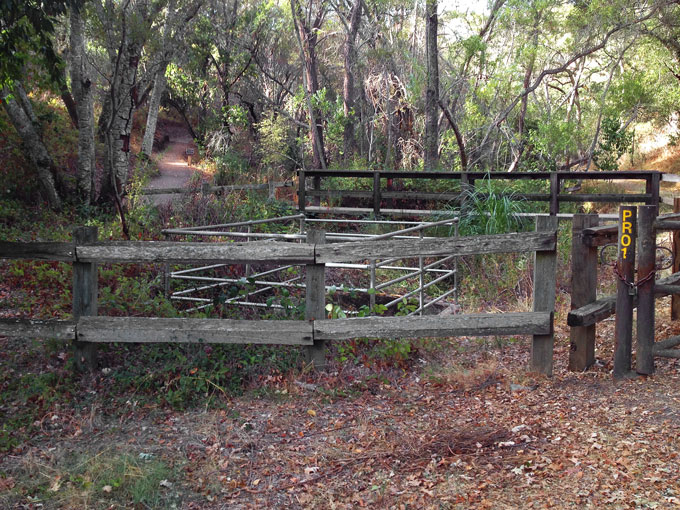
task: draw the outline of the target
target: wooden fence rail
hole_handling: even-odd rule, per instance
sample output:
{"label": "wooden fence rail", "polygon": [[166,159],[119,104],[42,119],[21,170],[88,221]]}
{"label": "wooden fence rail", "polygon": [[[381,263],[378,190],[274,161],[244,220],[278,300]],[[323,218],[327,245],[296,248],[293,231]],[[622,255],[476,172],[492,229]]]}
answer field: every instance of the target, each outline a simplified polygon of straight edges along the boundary
{"label": "wooden fence rail", "polygon": [[[0,258],[54,260],[74,263],[72,321],[51,321],[0,319],[0,336],[51,337],[75,341],[77,365],[91,369],[96,365],[95,345],[102,342],[241,343],[307,345],[314,367],[323,367],[325,360],[324,341],[362,337],[433,337],[507,335],[524,334],[533,336],[532,369],[548,374],[552,374],[553,330],[557,218],[537,218],[537,232],[459,238],[365,241],[327,245],[322,231],[310,231],[306,245],[281,242],[215,243],[154,242],[96,242],[96,228],[82,227],[75,230],[73,243],[40,243],[0,242]],[[325,264],[356,260],[489,254],[502,252],[535,252],[534,312],[412,317],[375,317],[327,320],[325,308]],[[239,320],[176,318],[97,317],[97,264],[122,262],[187,263],[193,262],[299,264],[306,266],[306,321],[276,320],[243,321]]]}
{"label": "wooden fence rail", "polygon": [[[663,173],[656,171],[603,172],[520,172],[516,173],[498,172],[418,172],[355,170],[299,170],[298,175],[298,206],[300,211],[306,211],[308,196],[315,199],[314,205],[318,206],[321,198],[358,198],[372,203],[373,213],[378,216],[381,212],[383,200],[396,199],[419,200],[446,202],[459,202],[465,199],[469,191],[474,191],[476,182],[486,179],[497,180],[546,180],[551,190],[547,193],[528,193],[507,195],[513,199],[522,200],[548,202],[551,216],[559,213],[559,204],[570,202],[607,202],[642,203],[658,206],[660,201],[660,183]],[[645,185],[643,193],[565,193],[560,190],[562,182],[568,180],[642,180]],[[460,182],[460,192],[445,192],[441,193],[410,191],[395,191],[390,188],[393,179],[411,179],[420,181],[435,180]],[[322,179],[334,178],[347,177],[372,181],[372,190],[356,190],[322,189],[321,184]],[[313,185],[312,189],[307,189],[307,179],[312,179]],[[386,181],[386,188],[381,184]]]}

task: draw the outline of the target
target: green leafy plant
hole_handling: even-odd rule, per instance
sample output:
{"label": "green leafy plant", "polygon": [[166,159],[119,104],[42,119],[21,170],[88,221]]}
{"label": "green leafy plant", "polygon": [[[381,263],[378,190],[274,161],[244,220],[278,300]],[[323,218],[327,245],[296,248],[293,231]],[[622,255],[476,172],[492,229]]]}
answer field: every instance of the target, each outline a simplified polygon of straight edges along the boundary
{"label": "green leafy plant", "polygon": [[473,190],[464,190],[463,195],[464,204],[461,208],[461,216],[459,224],[459,232],[464,235],[487,235],[521,231],[527,226],[527,222],[518,215],[523,211],[521,198],[513,191],[502,193],[495,188],[490,179],[486,178],[482,181],[481,185]]}

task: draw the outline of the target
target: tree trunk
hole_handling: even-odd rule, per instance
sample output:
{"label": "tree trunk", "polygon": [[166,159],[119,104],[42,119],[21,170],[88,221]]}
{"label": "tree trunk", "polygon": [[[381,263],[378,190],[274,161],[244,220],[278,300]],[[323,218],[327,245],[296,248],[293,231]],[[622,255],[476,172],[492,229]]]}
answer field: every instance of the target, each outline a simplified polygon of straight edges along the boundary
{"label": "tree trunk", "polygon": [[171,0],[168,5],[168,12],[165,23],[162,42],[163,50],[165,53],[154,78],[152,94],[149,104],[145,130],[141,149],[141,153],[148,157],[152,154],[153,145],[162,95],[165,90],[166,84],[166,72],[172,52],[170,46],[171,30],[174,24],[173,21],[176,9],[176,2]]}
{"label": "tree trunk", "polygon": [[424,161],[425,170],[435,170],[438,165],[438,148],[439,144],[438,127],[439,74],[438,63],[438,50],[437,37],[438,31],[437,0],[426,0],[426,30],[427,72],[427,85],[425,103],[425,128]]}
{"label": "tree trunk", "polygon": [[156,75],[154,81],[153,89],[149,105],[144,136],[141,149],[141,153],[148,157],[152,154],[153,145],[162,95],[165,89],[166,83],[166,78],[165,74],[167,67],[167,62],[164,62],[161,66]]}
{"label": "tree trunk", "polygon": [[[43,193],[50,207],[54,209],[60,209],[63,204],[55,185],[55,169],[53,161],[42,139],[38,125],[34,123],[35,115],[30,104],[27,100],[23,87],[19,82],[15,82],[13,94],[6,88],[2,89],[1,97],[4,108],[12,124],[21,138],[25,153],[37,171],[39,182]],[[22,96],[25,100],[21,100]]]}
{"label": "tree trunk", "polygon": [[133,99],[135,92],[137,67],[139,60],[140,49],[138,45],[124,41],[121,45],[117,59],[113,66],[117,71],[113,78],[110,93],[112,107],[109,121],[106,131],[106,151],[105,174],[101,196],[106,199],[119,198],[122,194],[127,183],[129,170],[130,135],[132,126],[132,120],[135,103]]}
{"label": "tree trunk", "polygon": [[318,33],[322,25],[325,12],[323,2],[319,3],[315,18],[310,25],[308,19],[311,21],[312,15],[311,10],[313,1],[308,5],[309,17],[305,16],[295,0],[291,0],[291,8],[297,36],[304,67],[303,78],[305,84],[308,108],[310,119],[310,137],[313,148],[313,157],[312,164],[314,169],[326,169],[322,113],[318,108],[313,107],[311,99],[319,90],[317,57],[316,56],[316,45],[318,41]]}
{"label": "tree trunk", "polygon": [[355,122],[356,118],[355,105],[355,93],[354,89],[355,71],[357,64],[357,56],[356,41],[361,19],[361,14],[362,0],[355,0],[350,13],[349,25],[343,50],[344,64],[343,93],[343,102],[345,121],[343,137],[343,142],[344,150],[343,159],[347,161],[351,160],[356,149],[355,130]]}
{"label": "tree trunk", "polygon": [[71,74],[72,89],[74,98],[78,123],[78,156],[76,176],[78,195],[83,203],[91,203],[94,199],[95,188],[94,184],[95,172],[95,132],[93,87],[89,76],[90,69],[85,50],[83,35],[83,24],[79,6],[75,1],[71,8],[70,18]]}

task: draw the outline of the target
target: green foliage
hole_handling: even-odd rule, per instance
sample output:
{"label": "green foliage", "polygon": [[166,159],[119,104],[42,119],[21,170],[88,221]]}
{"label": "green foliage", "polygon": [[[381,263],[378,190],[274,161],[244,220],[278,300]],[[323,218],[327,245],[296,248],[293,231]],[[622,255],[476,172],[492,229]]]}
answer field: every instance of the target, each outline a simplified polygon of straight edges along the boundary
{"label": "green foliage", "polygon": [[221,153],[213,155],[216,165],[217,170],[213,177],[214,185],[226,185],[241,181],[243,177],[247,175],[248,167],[248,161],[233,149],[228,149]]}
{"label": "green foliage", "polygon": [[55,30],[54,22],[56,17],[64,14],[68,4],[67,0],[51,0],[47,2],[36,0],[3,0],[0,10],[0,68],[0,89],[7,87],[11,88],[14,81],[22,78],[25,65],[32,55],[37,55],[50,73],[52,80],[56,83],[60,81],[60,72],[59,68],[62,64],[61,60],[54,50],[52,42],[52,36]]}
{"label": "green foliage", "polygon": [[283,117],[272,112],[268,112],[256,126],[260,136],[258,150],[262,164],[270,168],[273,174],[280,171],[290,159],[288,155],[290,149],[290,145],[288,129],[288,124]]}
{"label": "green foliage", "polygon": [[219,407],[224,405],[226,398],[243,393],[248,384],[263,374],[276,374],[285,373],[302,366],[302,357],[299,349],[278,346],[240,345],[183,345],[122,346],[113,348],[129,352],[129,362],[112,373],[112,395],[124,395],[133,389],[140,398],[178,409],[184,409],[198,406]]}
{"label": "green foliage", "polygon": [[600,169],[606,171],[613,171],[618,170],[618,162],[619,158],[632,149],[633,134],[627,132],[618,119],[608,116],[603,119],[601,129],[601,139],[598,147],[593,154],[593,160]]}
{"label": "green foliage", "polygon": [[472,190],[464,190],[464,203],[459,224],[459,230],[462,235],[486,235],[520,231],[526,227],[526,222],[518,215],[523,211],[522,202],[514,191],[502,193],[496,190],[490,179],[484,179],[481,185]]}

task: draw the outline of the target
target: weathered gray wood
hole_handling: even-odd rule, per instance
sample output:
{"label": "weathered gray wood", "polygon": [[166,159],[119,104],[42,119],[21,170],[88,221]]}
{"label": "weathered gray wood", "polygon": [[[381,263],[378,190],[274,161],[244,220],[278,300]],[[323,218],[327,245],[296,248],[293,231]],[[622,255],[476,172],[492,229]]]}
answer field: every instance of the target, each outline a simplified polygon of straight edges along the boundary
{"label": "weathered gray wood", "polygon": [[[84,316],[97,316],[98,271],[96,262],[85,262],[75,261],[73,265],[72,315],[75,321]],[[79,371],[94,371],[97,367],[97,350],[95,344],[76,341],[74,345],[74,356],[76,367]],[[74,230],[73,237],[75,244],[81,246],[85,243],[93,243],[97,241],[98,231],[96,227],[79,227]]]}
{"label": "weathered gray wood", "polygon": [[196,343],[309,345],[313,344],[312,325],[304,321],[290,320],[264,320],[260,321],[208,319],[127,317],[81,317],[76,328],[78,340],[101,343],[106,342],[141,343]]}
{"label": "weathered gray wood", "polygon": [[560,181],[558,173],[554,172],[550,174],[549,183],[550,181],[550,196],[549,209],[550,215],[557,215],[559,212],[559,183]]}
{"label": "weathered gray wood", "polygon": [[638,207],[638,262],[637,279],[639,283],[649,277],[649,280],[638,287],[637,316],[636,369],[638,374],[651,375],[654,371],[654,360],[653,353],[655,322],[655,307],[654,282],[656,246],[656,233],[653,227],[657,211],[657,205],[647,205]]}
{"label": "weathered gray wood", "polygon": [[317,263],[346,262],[375,258],[382,259],[398,256],[406,258],[422,256],[427,257],[435,256],[462,255],[515,252],[546,251],[555,250],[556,242],[556,230],[542,232],[518,233],[484,236],[414,240],[401,240],[379,241],[361,243],[351,242],[317,246],[316,253],[316,259]]}
{"label": "weathered gray wood", "polygon": [[49,260],[73,262],[75,253],[73,243],[61,242],[16,242],[0,241],[0,258],[7,259],[24,259]]}
{"label": "weathered gray wood", "polygon": [[[601,321],[613,315],[616,310],[616,296],[605,296],[588,305],[572,311],[568,314],[567,323],[570,326],[587,326]],[[654,290],[656,297],[661,297],[675,293],[680,293],[680,271],[660,280],[655,283]],[[637,299],[633,298],[634,306],[637,306]]]}
{"label": "weathered gray wood", "polygon": [[[556,282],[556,248],[554,245],[550,251],[536,251],[534,261],[534,279],[533,312],[547,312],[551,314],[551,327],[552,325],[552,316],[555,306]],[[554,334],[552,328],[550,332],[534,334],[532,339],[531,370],[539,372],[548,376],[552,376],[553,366]],[[558,218],[554,216],[536,218],[536,233],[551,232],[555,235],[558,224]]]}
{"label": "weathered gray wood", "polygon": [[[586,215],[578,214],[573,217],[571,265],[571,309],[577,309],[596,301],[597,279],[597,248],[588,246],[584,242],[584,229],[597,226],[599,219],[597,215]],[[570,339],[569,370],[576,371],[584,371],[595,362],[595,324],[584,327],[572,327],[570,331]]]}
{"label": "weathered gray wood", "polygon": [[[325,265],[321,264],[308,264],[306,267],[306,294],[305,317],[308,321],[320,320],[326,318],[325,301]],[[313,345],[307,348],[307,358],[308,362],[312,363],[315,369],[319,370],[324,368],[326,364],[326,348],[324,339],[314,337],[314,341]],[[325,242],[325,232],[321,230],[309,230],[307,237],[307,243],[317,246],[322,246]]]}
{"label": "weathered gray wood", "polygon": [[323,320],[314,321],[314,337],[329,340],[349,339],[359,337],[382,338],[404,338],[472,336],[517,335],[549,334],[552,330],[551,312],[520,312],[516,313],[490,314],[470,314],[447,316],[375,317]]}
{"label": "weathered gray wood", "polygon": [[678,345],[680,345],[680,335],[678,336],[669,337],[669,338],[662,341],[656,342],[653,347],[653,352],[655,353],[660,350],[669,349]]}
{"label": "weathered gray wood", "polygon": [[595,247],[616,243],[618,238],[618,227],[617,223],[612,225],[606,225],[590,227],[583,230],[583,242],[586,246]]}
{"label": "weathered gray wood", "polygon": [[[614,360],[613,374],[614,378],[621,378],[626,376],[631,372],[632,356],[632,332],[634,297],[629,291],[629,284],[635,282],[635,259],[637,216],[637,206],[620,206],[619,211],[619,235],[617,269],[620,276],[617,281]],[[628,229],[623,225],[628,225]]]}
{"label": "weathered gray wood", "polygon": [[169,262],[174,263],[197,262],[220,262],[243,263],[268,262],[277,263],[314,263],[314,247],[309,245],[266,241],[233,243],[191,243],[158,241],[122,242],[108,242],[76,247],[77,260],[85,262],[95,261],[104,262]]}
{"label": "weathered gray wood", "polygon": [[567,319],[567,323],[570,327],[589,326],[601,321],[613,315],[616,309],[616,296],[606,296],[580,308],[569,312]]}
{"label": "weathered gray wood", "polygon": [[71,321],[53,320],[21,319],[0,319],[0,336],[30,338],[52,338],[62,340],[75,340],[75,323]]}
{"label": "weathered gray wood", "polygon": [[[672,236],[673,272],[676,273],[680,271],[680,231],[674,230]],[[671,319],[676,320],[680,319],[680,296],[675,294],[677,292],[672,292],[671,307]],[[673,203],[674,213],[680,215],[680,197],[675,197]]]}
{"label": "weathered gray wood", "polygon": [[655,229],[659,231],[673,231],[680,230],[680,221],[676,220],[657,220],[654,225]]}
{"label": "weathered gray wood", "polygon": [[373,185],[373,212],[376,218],[380,215],[381,198],[380,179],[380,173],[376,171],[374,174]]}
{"label": "weathered gray wood", "polygon": [[306,207],[306,175],[304,170],[300,170],[298,178],[298,209],[300,212],[304,212]]}
{"label": "weathered gray wood", "polygon": [[654,291],[656,296],[663,295],[670,295],[674,297],[680,294],[680,285],[673,285],[655,284]]}
{"label": "weathered gray wood", "polygon": [[654,352],[654,356],[660,357],[675,358],[677,359],[680,358],[680,350],[674,349],[669,349],[665,350],[659,350]]}

